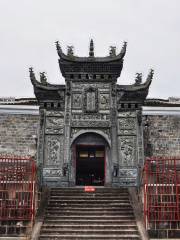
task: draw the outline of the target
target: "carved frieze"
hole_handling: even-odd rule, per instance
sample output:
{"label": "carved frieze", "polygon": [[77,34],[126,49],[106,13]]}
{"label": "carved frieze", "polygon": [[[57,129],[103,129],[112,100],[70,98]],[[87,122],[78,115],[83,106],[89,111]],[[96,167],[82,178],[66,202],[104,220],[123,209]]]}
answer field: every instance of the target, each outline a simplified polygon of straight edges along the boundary
{"label": "carved frieze", "polygon": [[72,108],[75,109],[81,109],[82,107],[82,94],[80,93],[73,93],[72,96]]}
{"label": "carved frieze", "polygon": [[62,177],[63,175],[63,170],[62,169],[58,169],[52,168],[54,169],[50,168],[47,168],[43,169],[43,176],[46,177]]}
{"label": "carved frieze", "polygon": [[[71,128],[71,138],[74,138],[72,137],[80,131],[82,131],[82,128]],[[105,128],[100,130],[102,131],[101,132],[105,133],[109,139],[110,141],[110,129],[108,128],[109,129]],[[89,128],[85,128],[83,129],[84,131],[89,130]]]}
{"label": "carved frieze", "polygon": [[71,85],[73,89],[74,90],[78,90],[82,91],[82,89],[84,89],[91,86],[91,87],[99,89],[108,89],[110,88],[110,84],[106,83],[84,83],[76,82],[78,83],[73,82],[75,83],[72,82],[72,85]]}
{"label": "carved frieze", "polygon": [[110,107],[110,94],[108,93],[100,93],[99,96],[99,109],[104,109],[102,110],[106,109],[109,109]]}
{"label": "carved frieze", "polygon": [[48,134],[64,134],[64,128],[55,129],[51,128],[47,128],[46,130],[45,128],[45,133]]}
{"label": "carved frieze", "polygon": [[47,117],[46,120],[46,124],[45,133],[48,134],[63,134],[64,132],[64,118],[54,117]]}
{"label": "carved frieze", "polygon": [[100,121],[93,120],[89,121],[85,121],[79,120],[80,121],[76,120],[72,120],[71,125],[72,127],[76,127],[85,128],[83,127],[92,128],[90,127],[95,128],[99,128],[110,127],[110,121],[104,121],[106,120]]}
{"label": "carved frieze", "polygon": [[61,161],[62,163],[63,153],[63,139],[64,139],[63,135],[46,135],[45,138],[45,166],[56,166],[60,164]]}
{"label": "carved frieze", "polygon": [[134,111],[126,111],[122,112],[118,112],[118,117],[136,117],[136,112]]}
{"label": "carved frieze", "polygon": [[64,117],[64,112],[56,111],[46,111],[46,116],[51,116],[54,117],[52,116],[56,117],[54,116],[60,117]]}
{"label": "carved frieze", "polygon": [[121,135],[136,135],[137,134],[136,129],[119,129],[118,134]]}
{"label": "carved frieze", "polygon": [[118,137],[119,141],[119,153],[121,157],[121,165],[126,166],[131,166],[135,165],[137,160],[136,159],[136,136],[120,136]]}
{"label": "carved frieze", "polygon": [[110,115],[106,114],[83,114],[73,113],[72,115],[72,119],[77,120],[108,120],[110,119]]}

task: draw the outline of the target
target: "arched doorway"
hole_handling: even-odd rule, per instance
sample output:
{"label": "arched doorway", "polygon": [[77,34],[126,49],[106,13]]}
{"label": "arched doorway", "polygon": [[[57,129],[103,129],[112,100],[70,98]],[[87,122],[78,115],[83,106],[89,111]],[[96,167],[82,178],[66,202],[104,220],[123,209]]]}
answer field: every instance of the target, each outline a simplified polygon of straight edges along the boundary
{"label": "arched doorway", "polygon": [[73,159],[75,166],[75,184],[78,186],[84,186],[88,185],[97,186],[104,186],[104,185],[106,181],[106,168],[109,150],[109,147],[107,141],[100,135],[96,133],[88,132],[89,133],[84,133],[78,136],[74,141],[72,146],[73,148]]}

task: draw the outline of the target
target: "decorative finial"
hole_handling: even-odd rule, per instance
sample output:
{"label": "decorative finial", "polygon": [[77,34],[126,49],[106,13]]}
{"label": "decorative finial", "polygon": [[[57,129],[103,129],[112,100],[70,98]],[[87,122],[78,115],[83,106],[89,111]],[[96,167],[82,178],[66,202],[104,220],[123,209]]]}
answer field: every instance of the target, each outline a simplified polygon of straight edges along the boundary
{"label": "decorative finial", "polygon": [[94,44],[92,38],[90,41],[89,53],[89,57],[94,57]]}
{"label": "decorative finial", "polygon": [[29,70],[30,76],[30,80],[31,78],[32,83],[36,82],[36,80],[34,72],[32,67],[30,67]]}
{"label": "decorative finial", "polygon": [[40,72],[40,81],[41,83],[46,85],[47,83],[47,78],[45,74],[45,72]]}
{"label": "decorative finial", "polygon": [[33,68],[31,66],[29,69],[30,74],[34,73]]}
{"label": "decorative finial", "polygon": [[69,56],[73,56],[74,54],[74,46],[67,46],[67,55]]}
{"label": "decorative finial", "polygon": [[112,57],[116,56],[116,46],[110,46],[109,56],[110,55]]}
{"label": "decorative finial", "polygon": [[60,57],[61,57],[62,51],[61,47],[59,43],[59,41],[56,41],[55,43],[57,52],[59,56]]}
{"label": "decorative finial", "polygon": [[150,71],[148,75],[148,77],[152,79],[154,74],[154,70],[152,69],[150,69]]}
{"label": "decorative finial", "polygon": [[142,82],[142,73],[136,73],[135,84],[136,85],[140,85]]}

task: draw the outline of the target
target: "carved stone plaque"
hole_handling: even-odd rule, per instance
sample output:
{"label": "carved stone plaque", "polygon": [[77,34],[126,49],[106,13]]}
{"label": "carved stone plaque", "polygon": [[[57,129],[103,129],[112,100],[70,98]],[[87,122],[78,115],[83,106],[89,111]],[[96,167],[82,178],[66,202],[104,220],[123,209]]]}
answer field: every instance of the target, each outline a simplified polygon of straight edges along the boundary
{"label": "carved stone plaque", "polygon": [[94,113],[98,111],[98,102],[97,89],[90,87],[86,89],[85,88],[84,97],[84,111],[87,113]]}
{"label": "carved stone plaque", "polygon": [[45,166],[55,166],[59,165],[62,161],[63,155],[63,136],[61,135],[46,135],[45,138]]}

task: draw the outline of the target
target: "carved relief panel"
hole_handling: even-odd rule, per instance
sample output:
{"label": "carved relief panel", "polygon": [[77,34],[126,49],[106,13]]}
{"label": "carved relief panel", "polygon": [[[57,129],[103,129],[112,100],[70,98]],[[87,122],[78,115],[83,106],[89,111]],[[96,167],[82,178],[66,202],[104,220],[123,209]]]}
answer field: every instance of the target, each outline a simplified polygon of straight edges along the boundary
{"label": "carved relief panel", "polygon": [[125,166],[133,166],[137,164],[136,151],[136,136],[120,136],[118,137],[119,145],[119,152],[121,157],[120,161],[120,165],[124,167]]}
{"label": "carved relief panel", "polygon": [[44,164],[46,167],[49,166],[59,166],[63,160],[63,142],[64,136],[62,135],[46,135],[45,138],[45,157]]}
{"label": "carved relief panel", "polygon": [[118,134],[121,135],[136,135],[137,131],[137,122],[136,118],[132,117],[121,117],[123,118],[119,118],[118,121]]}
{"label": "carved relief panel", "polygon": [[82,109],[82,96],[81,92],[79,93],[73,93],[72,96],[72,108],[75,109]]}
{"label": "carved relief panel", "polygon": [[56,117],[46,117],[46,124],[45,133],[48,134],[63,134],[64,132],[64,118]]}
{"label": "carved relief panel", "polygon": [[99,109],[105,110],[110,108],[110,94],[108,93],[100,93],[99,96]]}

